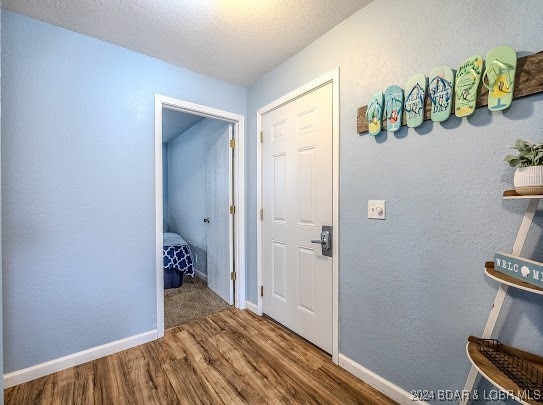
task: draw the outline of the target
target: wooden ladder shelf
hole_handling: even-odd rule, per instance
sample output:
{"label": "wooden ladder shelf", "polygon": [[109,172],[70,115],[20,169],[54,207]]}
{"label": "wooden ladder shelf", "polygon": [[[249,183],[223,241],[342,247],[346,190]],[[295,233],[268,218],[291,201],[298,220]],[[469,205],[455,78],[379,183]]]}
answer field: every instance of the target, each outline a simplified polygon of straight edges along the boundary
{"label": "wooden ladder shelf", "polygon": [[[468,357],[472,364],[464,389],[468,392],[472,392],[478,373],[481,373],[484,377],[501,390],[511,392],[518,392],[523,390],[515,383],[479,353],[472,342],[468,342],[466,349]],[[493,262],[486,262],[485,267],[485,274],[500,283],[495,299],[482,335],[482,339],[490,339],[494,331],[498,317],[502,308],[507,291],[510,286],[543,295],[543,289],[516,279],[495,270]],[[543,195],[529,195],[523,196],[519,195],[513,190],[508,190],[503,193],[503,199],[528,199],[529,203],[520,226],[512,251],[512,255],[520,256],[540,200]],[[533,363],[534,367],[543,373],[543,358],[514,348],[509,348]],[[534,401],[517,397],[518,401],[524,404],[534,404]],[[467,404],[467,398],[462,400],[459,404]]]}

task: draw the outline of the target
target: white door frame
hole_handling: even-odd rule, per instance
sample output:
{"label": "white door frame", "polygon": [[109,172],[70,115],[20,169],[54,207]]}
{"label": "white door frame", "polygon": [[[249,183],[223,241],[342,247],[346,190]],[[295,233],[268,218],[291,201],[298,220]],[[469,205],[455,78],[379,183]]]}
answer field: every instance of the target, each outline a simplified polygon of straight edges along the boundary
{"label": "white door frame", "polygon": [[164,337],[164,282],[163,259],[163,179],[162,156],[162,114],[163,108],[181,111],[192,114],[220,120],[233,124],[234,130],[235,147],[234,152],[234,170],[236,174],[233,180],[235,193],[233,197],[236,210],[234,217],[235,231],[233,235],[231,229],[230,236],[235,245],[234,258],[236,265],[235,296],[235,306],[240,309],[246,308],[245,267],[245,158],[244,149],[245,117],[241,115],[190,102],[158,94],[155,94],[155,183],[156,259],[155,266],[156,270],[157,320],[156,325],[158,338]]}
{"label": "white door frame", "polygon": [[[333,159],[332,167],[333,195],[333,249],[334,255],[333,260],[332,297],[332,361],[338,365],[339,359],[339,261],[339,137],[339,67],[338,67],[265,106],[257,110],[257,135],[262,131],[262,116],[266,113],[310,92],[328,83],[332,83],[333,103],[333,149],[332,153]],[[260,218],[260,209],[262,205],[262,145],[259,141],[257,148],[257,260],[257,295],[258,299],[257,306],[258,315],[262,315],[262,298],[260,294],[260,288],[262,284],[262,224]]]}

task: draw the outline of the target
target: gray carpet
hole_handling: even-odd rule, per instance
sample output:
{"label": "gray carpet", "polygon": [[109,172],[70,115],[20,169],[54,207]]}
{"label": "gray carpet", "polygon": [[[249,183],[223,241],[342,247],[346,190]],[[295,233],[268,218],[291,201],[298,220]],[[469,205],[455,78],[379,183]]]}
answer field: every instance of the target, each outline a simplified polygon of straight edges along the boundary
{"label": "gray carpet", "polygon": [[208,287],[206,282],[197,277],[192,278],[185,276],[181,288],[165,289],[164,305],[165,329],[171,328],[193,320],[201,318],[213,313],[218,312],[231,307]]}

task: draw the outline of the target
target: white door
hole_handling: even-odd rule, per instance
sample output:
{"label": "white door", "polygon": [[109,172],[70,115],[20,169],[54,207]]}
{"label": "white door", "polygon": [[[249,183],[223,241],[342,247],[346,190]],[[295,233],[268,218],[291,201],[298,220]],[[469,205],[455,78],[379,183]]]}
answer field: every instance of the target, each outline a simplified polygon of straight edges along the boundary
{"label": "white door", "polygon": [[229,141],[232,136],[232,125],[226,125],[224,132],[210,148],[207,159],[207,212],[209,220],[207,231],[207,280],[209,288],[231,305],[233,304],[233,282],[230,276],[232,269],[232,252],[231,239],[233,219],[229,212],[230,202],[232,198],[232,184],[231,180],[232,166],[232,150],[229,146]]}
{"label": "white door", "polygon": [[332,257],[323,256],[320,245],[310,242],[320,239],[321,227],[332,225],[332,84],[329,83],[262,116],[263,143],[262,148],[262,199],[263,203],[262,246],[263,312],[326,351],[332,353]]}

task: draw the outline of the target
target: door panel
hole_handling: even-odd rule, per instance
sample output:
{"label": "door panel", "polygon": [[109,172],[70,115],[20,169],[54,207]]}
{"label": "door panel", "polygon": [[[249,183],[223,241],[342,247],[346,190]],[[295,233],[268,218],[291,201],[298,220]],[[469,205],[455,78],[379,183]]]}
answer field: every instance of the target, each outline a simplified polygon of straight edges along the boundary
{"label": "door panel", "polygon": [[299,193],[298,206],[298,221],[300,225],[315,226],[313,215],[313,197],[312,193],[313,189],[313,175],[315,151],[315,147],[313,146],[298,151],[298,189]]}
{"label": "door panel", "polygon": [[332,351],[332,264],[334,259],[322,255],[320,246],[310,241],[320,238],[321,227],[332,223],[332,84],[327,84],[263,115],[262,122],[264,141],[262,147],[262,196],[264,215],[262,226],[262,270],[264,290],[263,312],[328,352]]}
{"label": "door panel", "polygon": [[287,297],[286,283],[287,279],[286,268],[286,246],[284,243],[273,241],[273,247],[272,264],[271,268],[272,272],[272,290],[275,297],[281,299],[282,301],[286,301]]}
{"label": "door panel", "polygon": [[284,222],[286,221],[286,163],[286,154],[281,154],[273,156],[273,166],[274,170],[273,185],[273,194],[274,198],[273,211],[275,221]]}
{"label": "door panel", "polygon": [[298,247],[299,278],[298,282],[299,294],[299,306],[310,314],[315,315],[314,311],[315,307],[314,303],[315,301],[315,275],[316,249],[309,249],[305,247]]}

